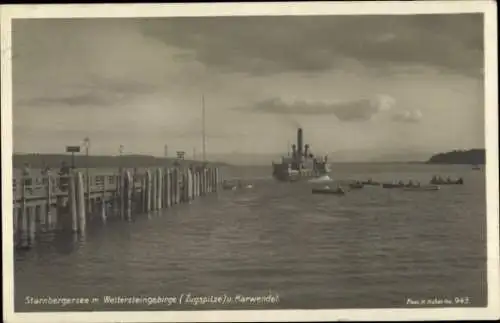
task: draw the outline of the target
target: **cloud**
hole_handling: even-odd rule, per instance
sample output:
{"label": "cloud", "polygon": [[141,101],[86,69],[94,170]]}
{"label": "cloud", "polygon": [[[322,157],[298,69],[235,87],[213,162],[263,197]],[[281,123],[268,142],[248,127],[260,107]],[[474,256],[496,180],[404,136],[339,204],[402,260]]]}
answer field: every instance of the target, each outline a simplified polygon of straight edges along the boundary
{"label": "cloud", "polygon": [[235,110],[257,113],[276,114],[289,116],[296,115],[310,116],[315,115],[335,115],[340,121],[368,121],[376,114],[382,111],[391,110],[395,103],[395,99],[390,96],[386,95],[380,95],[372,99],[359,99],[347,101],[333,102],[319,102],[299,100],[293,101],[286,101],[280,98],[273,98],[260,101],[252,105],[236,108]]}
{"label": "cloud", "polygon": [[422,112],[419,110],[407,110],[405,111],[400,111],[394,114],[392,120],[396,122],[412,123],[416,123],[420,122],[423,116]]}
{"label": "cloud", "polygon": [[463,74],[477,74],[483,66],[483,20],[481,14],[438,14],[422,15],[321,16],[243,17],[209,17],[158,19],[150,19],[141,27],[144,34],[170,45],[190,51],[197,60],[210,68],[226,72],[238,72],[259,75],[287,72],[311,73],[341,68],[344,60],[348,58],[359,62],[364,66],[385,68],[389,66],[410,64],[415,65],[430,66]]}

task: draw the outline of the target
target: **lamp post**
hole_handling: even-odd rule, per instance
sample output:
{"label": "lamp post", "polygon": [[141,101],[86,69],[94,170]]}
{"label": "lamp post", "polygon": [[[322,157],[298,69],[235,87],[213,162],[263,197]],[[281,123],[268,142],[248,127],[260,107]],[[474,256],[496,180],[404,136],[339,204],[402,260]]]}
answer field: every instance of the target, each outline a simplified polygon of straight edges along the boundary
{"label": "lamp post", "polygon": [[83,141],[85,149],[86,159],[85,157],[86,175],[86,183],[87,203],[87,209],[90,210],[90,186],[89,167],[89,157],[90,143],[90,139],[89,137],[85,137]]}

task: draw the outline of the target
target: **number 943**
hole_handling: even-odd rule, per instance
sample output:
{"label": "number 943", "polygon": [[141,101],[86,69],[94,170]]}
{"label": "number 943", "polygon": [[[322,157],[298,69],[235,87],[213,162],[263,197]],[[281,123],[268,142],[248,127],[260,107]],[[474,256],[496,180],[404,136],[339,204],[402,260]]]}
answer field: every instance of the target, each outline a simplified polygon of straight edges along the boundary
{"label": "number 943", "polygon": [[470,300],[469,297],[454,297],[456,298],[454,300],[455,304],[460,304],[465,305],[470,304]]}

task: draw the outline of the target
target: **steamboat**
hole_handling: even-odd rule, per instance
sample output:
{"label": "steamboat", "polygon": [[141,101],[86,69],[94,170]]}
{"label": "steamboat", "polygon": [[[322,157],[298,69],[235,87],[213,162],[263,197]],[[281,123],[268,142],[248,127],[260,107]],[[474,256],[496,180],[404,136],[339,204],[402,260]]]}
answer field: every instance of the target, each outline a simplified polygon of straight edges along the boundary
{"label": "steamboat", "polygon": [[273,176],[276,180],[283,181],[295,181],[303,179],[308,179],[316,177],[327,176],[330,172],[327,156],[316,156],[312,153],[309,144],[303,144],[303,132],[300,127],[297,131],[297,143],[291,146],[292,149],[291,156],[289,151],[287,156],[281,156],[281,162],[278,163],[272,162]]}

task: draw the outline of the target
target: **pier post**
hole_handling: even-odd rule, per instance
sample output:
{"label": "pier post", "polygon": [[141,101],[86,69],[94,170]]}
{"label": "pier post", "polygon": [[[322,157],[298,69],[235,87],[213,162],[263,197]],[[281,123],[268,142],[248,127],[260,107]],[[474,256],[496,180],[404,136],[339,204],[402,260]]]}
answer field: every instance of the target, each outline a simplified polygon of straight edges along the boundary
{"label": "pier post", "polygon": [[75,176],[74,172],[72,172],[69,177],[68,197],[69,209],[71,217],[71,223],[72,227],[71,227],[73,232],[77,232],[78,228],[77,206],[76,194],[76,189]]}
{"label": "pier post", "polygon": [[134,180],[129,170],[128,169],[125,173],[125,180],[126,206],[126,219],[129,221],[133,220],[132,219],[132,195],[134,187]]}
{"label": "pier post", "polygon": [[171,200],[172,195],[171,190],[172,192],[172,173],[170,168],[167,168],[165,174],[165,207],[167,208],[171,207],[172,203],[172,198]]}
{"label": "pier post", "polygon": [[186,202],[187,198],[186,187],[186,174],[185,169],[182,169],[180,172],[180,179],[181,183],[180,188],[180,203]]}
{"label": "pier post", "polygon": [[25,209],[21,209],[20,230],[20,245],[23,249],[29,246],[29,239],[28,235],[29,225],[28,220],[29,222],[28,208],[23,208]]}
{"label": "pier post", "polygon": [[157,174],[157,196],[155,197],[157,200],[157,209],[160,210],[163,208],[163,202],[162,204],[163,196],[163,172],[162,168],[159,168],[156,170]]}
{"label": "pier post", "polygon": [[207,170],[205,167],[202,172],[202,195],[205,196],[207,192]]}
{"label": "pier post", "polygon": [[200,180],[199,178],[200,186],[200,196],[203,196],[204,194],[204,169],[201,169],[199,175],[200,173]]}
{"label": "pier post", "polygon": [[88,172],[85,174],[82,173],[83,180],[83,184],[84,192],[83,190],[85,202],[85,210],[90,214],[92,211],[90,196],[91,196],[91,188],[90,177],[88,173]]}
{"label": "pier post", "polygon": [[172,206],[176,204],[177,204],[178,184],[178,174],[177,169],[175,166],[171,171],[171,180],[172,178],[171,187],[171,204]]}
{"label": "pier post", "polygon": [[107,204],[106,197],[107,185],[106,185],[108,181],[107,176],[103,176],[103,185],[101,197],[101,218],[104,223],[106,221],[107,213]]}
{"label": "pier post", "polygon": [[214,185],[213,176],[213,168],[209,168],[208,171],[208,175],[207,173],[208,177],[209,187],[209,193],[211,193],[215,190],[213,190]]}
{"label": "pier post", "polygon": [[146,212],[150,212],[151,210],[152,194],[152,180],[151,171],[148,169],[146,172]]}
{"label": "pier post", "polygon": [[152,170],[151,173],[152,179],[151,177],[152,183],[151,200],[151,204],[152,208],[151,209],[152,211],[156,211],[157,209],[157,201],[156,197],[157,193],[157,183],[158,185],[157,178],[157,174],[155,170]]}
{"label": "pier post", "polygon": [[86,212],[85,208],[86,204],[85,193],[86,192],[85,188],[83,174],[80,172],[76,172],[76,198],[77,202],[78,224],[78,231],[81,233],[85,232],[86,228]]}
{"label": "pier post", "polygon": [[49,223],[51,215],[52,201],[52,192],[53,188],[52,183],[53,179],[52,176],[48,175],[47,177],[46,196],[47,200],[46,201],[46,206],[45,211],[43,215],[44,216],[46,217],[46,223]]}
{"label": "pier post", "polygon": [[141,203],[140,201],[141,210],[143,213],[146,212],[147,198],[147,177],[146,173],[144,173],[141,179]]}
{"label": "pier post", "polygon": [[29,209],[28,216],[28,226],[29,224],[28,237],[29,245],[32,246],[35,242],[37,223],[36,217],[37,215],[36,210],[37,212],[37,207],[35,204],[34,206],[27,208]]}
{"label": "pier post", "polygon": [[187,169],[187,178],[186,182],[187,186],[187,193],[188,197],[187,200],[189,201],[193,200],[193,174],[191,169]]}
{"label": "pier post", "polygon": [[195,198],[199,197],[200,193],[200,172],[197,170],[195,170],[193,182],[194,182],[194,196]]}
{"label": "pier post", "polygon": [[21,221],[20,230],[20,246],[24,248],[29,246],[28,245],[28,218],[27,195],[27,191],[26,178],[23,176],[21,179],[21,192],[20,223]]}
{"label": "pier post", "polygon": [[219,168],[215,168],[215,175],[214,173],[216,186],[216,191],[218,191],[221,183],[222,182],[220,178],[220,175]]}
{"label": "pier post", "polygon": [[120,217],[123,221],[125,218],[125,202],[127,194],[125,185],[126,171],[127,170],[122,169],[120,175],[119,179],[120,179],[119,183],[119,187],[120,211]]}
{"label": "pier post", "polygon": [[182,188],[183,182],[182,173],[180,169],[178,168],[175,169],[176,175],[176,204],[180,204],[182,201]]}

